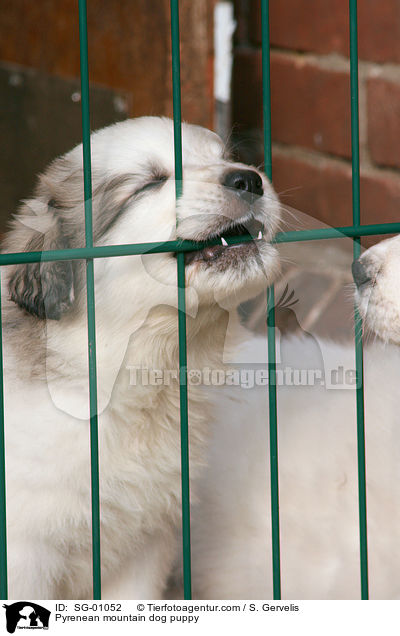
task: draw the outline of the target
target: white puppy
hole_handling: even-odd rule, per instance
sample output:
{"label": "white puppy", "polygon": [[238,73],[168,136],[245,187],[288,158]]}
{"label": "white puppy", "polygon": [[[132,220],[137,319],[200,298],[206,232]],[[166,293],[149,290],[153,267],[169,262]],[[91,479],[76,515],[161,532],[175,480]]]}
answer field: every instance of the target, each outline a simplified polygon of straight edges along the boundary
{"label": "white puppy", "polygon": [[400,344],[400,237],[397,236],[379,243],[365,252],[360,259],[353,264],[353,274],[357,287],[356,297],[360,311],[364,319],[367,330],[374,332],[386,343]]}
{"label": "white puppy", "polygon": [[[91,596],[91,502],[88,404],[87,323],[84,261],[61,261],[3,267],[4,344],[9,592],[11,598],[78,598]],[[178,361],[176,259],[172,253],[95,259],[95,282],[99,409],[101,557],[104,598],[154,598],[161,597],[174,554],[176,528],[180,518],[180,455]],[[197,126],[183,125],[184,190],[176,208],[172,122],[166,119],[142,118],[117,124],[92,134],[93,202],[94,241],[96,245],[155,242],[178,238],[200,240],[243,233],[245,227],[257,240],[228,248],[222,244],[186,254],[189,367],[219,364],[227,324],[226,310],[268,285],[279,271],[277,252],[270,244],[279,220],[278,200],[266,178],[255,169],[230,161],[218,136]],[[2,248],[5,252],[32,251],[85,246],[81,145],[52,163],[40,179],[33,199],[24,203]],[[197,387],[189,387],[191,477],[195,477],[202,460],[208,420],[207,406]],[[176,371],[174,378],[151,385],[135,368]]]}
{"label": "white puppy", "polygon": [[[278,386],[278,410],[282,595],[287,599],[360,599],[356,400],[354,386],[354,347],[323,342],[324,359],[310,360],[309,342],[292,339],[289,345],[293,369],[337,370],[337,376],[324,377],[329,389],[318,381],[319,374],[309,375],[304,386]],[[270,506],[268,389],[264,386],[251,389],[226,387],[208,390],[216,408],[218,422],[214,429],[209,468],[204,474],[200,492],[200,504],[194,507],[192,528],[194,594],[196,598],[272,598],[272,560]],[[372,598],[400,598],[400,435],[398,397],[400,376],[400,301],[399,288],[400,266],[400,237],[383,242],[367,251],[353,266],[358,302],[367,326],[383,337],[389,344],[376,343],[365,348],[365,406],[367,501],[370,593]],[[248,361],[259,359],[259,351],[266,348],[265,339],[257,338],[248,342],[243,351]],[[283,376],[295,385],[301,375]]]}

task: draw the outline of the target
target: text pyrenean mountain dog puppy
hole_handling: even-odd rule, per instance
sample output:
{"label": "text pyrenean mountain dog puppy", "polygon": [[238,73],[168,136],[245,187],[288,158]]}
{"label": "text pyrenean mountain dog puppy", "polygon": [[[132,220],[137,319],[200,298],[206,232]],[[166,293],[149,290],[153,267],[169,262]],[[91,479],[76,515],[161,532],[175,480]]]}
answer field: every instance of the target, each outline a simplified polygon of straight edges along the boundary
{"label": "text pyrenean mountain dog puppy", "polygon": [[[281,571],[282,599],[360,599],[360,550],[358,496],[357,439],[354,346],[319,341],[325,358],[311,360],[309,341],[292,338],[289,344],[294,374],[277,387],[278,411]],[[265,386],[251,388],[227,387],[208,389],[208,397],[215,405],[217,423],[213,429],[209,466],[201,480],[198,504],[193,507],[192,540],[193,589],[195,598],[272,598],[272,554],[271,541],[268,392]],[[371,598],[400,598],[400,429],[398,396],[400,380],[400,236],[382,242],[366,251],[353,265],[353,275],[357,286],[356,297],[366,327],[385,340],[368,344],[364,351],[367,508],[369,589]],[[243,346],[243,355],[247,361],[259,359],[258,351],[266,350],[265,340],[257,336]],[[318,380],[320,374],[309,375],[310,382],[300,382],[294,372],[304,370],[322,371],[324,386]]]}
{"label": "text pyrenean mountain dog puppy", "polygon": [[[17,265],[3,268],[5,398],[9,593],[11,598],[45,599],[91,597],[91,511],[85,262],[76,260]],[[177,378],[154,385],[144,382],[140,374],[132,381],[133,368],[178,370],[176,259],[172,253],[95,259],[95,279],[99,412],[101,559],[104,598],[160,598],[174,557],[176,527],[180,518],[180,467],[179,388]],[[221,236],[221,244],[186,254],[187,310],[189,365],[198,369],[220,363],[227,321],[227,309],[267,287],[279,271],[276,249],[269,242],[278,227],[279,211],[278,199],[265,176],[257,170],[229,160],[217,135],[200,127],[183,124],[183,193],[176,206],[172,121],[151,117],[121,122],[92,134],[93,204],[94,244],[100,246],[182,239],[204,240]],[[3,245],[4,252],[48,250],[84,247],[82,149],[80,145],[52,163],[39,180],[34,197],[23,204]],[[202,459],[210,412],[198,387],[189,389],[191,477],[195,477]],[[245,229],[254,235],[255,241],[228,248],[222,238],[243,233]]]}

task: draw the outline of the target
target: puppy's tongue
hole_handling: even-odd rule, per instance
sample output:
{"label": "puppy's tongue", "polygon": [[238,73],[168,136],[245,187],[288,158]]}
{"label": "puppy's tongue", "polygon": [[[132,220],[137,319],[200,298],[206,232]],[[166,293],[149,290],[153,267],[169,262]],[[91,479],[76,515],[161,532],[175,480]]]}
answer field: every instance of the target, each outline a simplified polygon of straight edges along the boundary
{"label": "puppy's tongue", "polygon": [[221,245],[217,245],[213,246],[208,246],[202,250],[190,252],[185,252],[185,264],[187,265],[197,261],[202,261],[208,262],[214,260],[219,257],[225,248]]}

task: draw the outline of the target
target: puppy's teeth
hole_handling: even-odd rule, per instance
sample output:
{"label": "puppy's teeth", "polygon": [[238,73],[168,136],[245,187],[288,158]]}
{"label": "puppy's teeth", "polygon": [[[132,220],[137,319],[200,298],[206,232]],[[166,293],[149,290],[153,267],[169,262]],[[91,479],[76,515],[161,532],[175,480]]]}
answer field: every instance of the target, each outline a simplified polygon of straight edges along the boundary
{"label": "puppy's teeth", "polygon": [[228,246],[228,244],[224,238],[222,236],[221,238],[221,242],[223,246]]}
{"label": "puppy's teeth", "polygon": [[262,239],[262,231],[259,231],[257,239],[259,240]]}

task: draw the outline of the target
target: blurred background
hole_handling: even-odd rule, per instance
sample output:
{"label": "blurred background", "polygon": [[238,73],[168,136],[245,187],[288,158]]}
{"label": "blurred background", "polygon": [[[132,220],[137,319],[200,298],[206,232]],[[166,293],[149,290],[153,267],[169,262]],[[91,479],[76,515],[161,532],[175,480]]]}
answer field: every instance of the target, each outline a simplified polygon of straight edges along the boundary
{"label": "blurred background", "polygon": [[[285,208],[298,210],[312,219],[309,225],[349,226],[352,222],[349,65],[348,0],[270,0],[271,74],[273,162],[273,182]],[[36,176],[51,159],[81,141],[78,8],[77,0],[3,0],[0,15],[0,127],[2,151],[0,155],[0,234],[21,199],[30,196]],[[256,165],[262,165],[261,33],[260,0],[180,0],[182,88],[182,111],[184,120],[212,128],[229,139],[238,158]],[[88,0],[89,62],[91,85],[91,128],[95,129],[130,116],[172,114],[170,22],[169,0]],[[400,180],[400,0],[359,0],[359,60],[361,185],[361,223],[399,221]],[[336,296],[350,280],[351,240],[292,247],[286,262],[297,262],[301,251],[306,271],[314,276],[314,290],[319,289],[316,277],[323,277],[321,294],[330,290],[322,305],[341,313]],[[256,329],[264,328],[264,314],[260,311],[261,323],[251,322]],[[293,286],[297,276],[288,264],[289,278]],[[252,307],[246,307],[244,312],[254,318]],[[363,243],[369,246],[379,236]]]}

